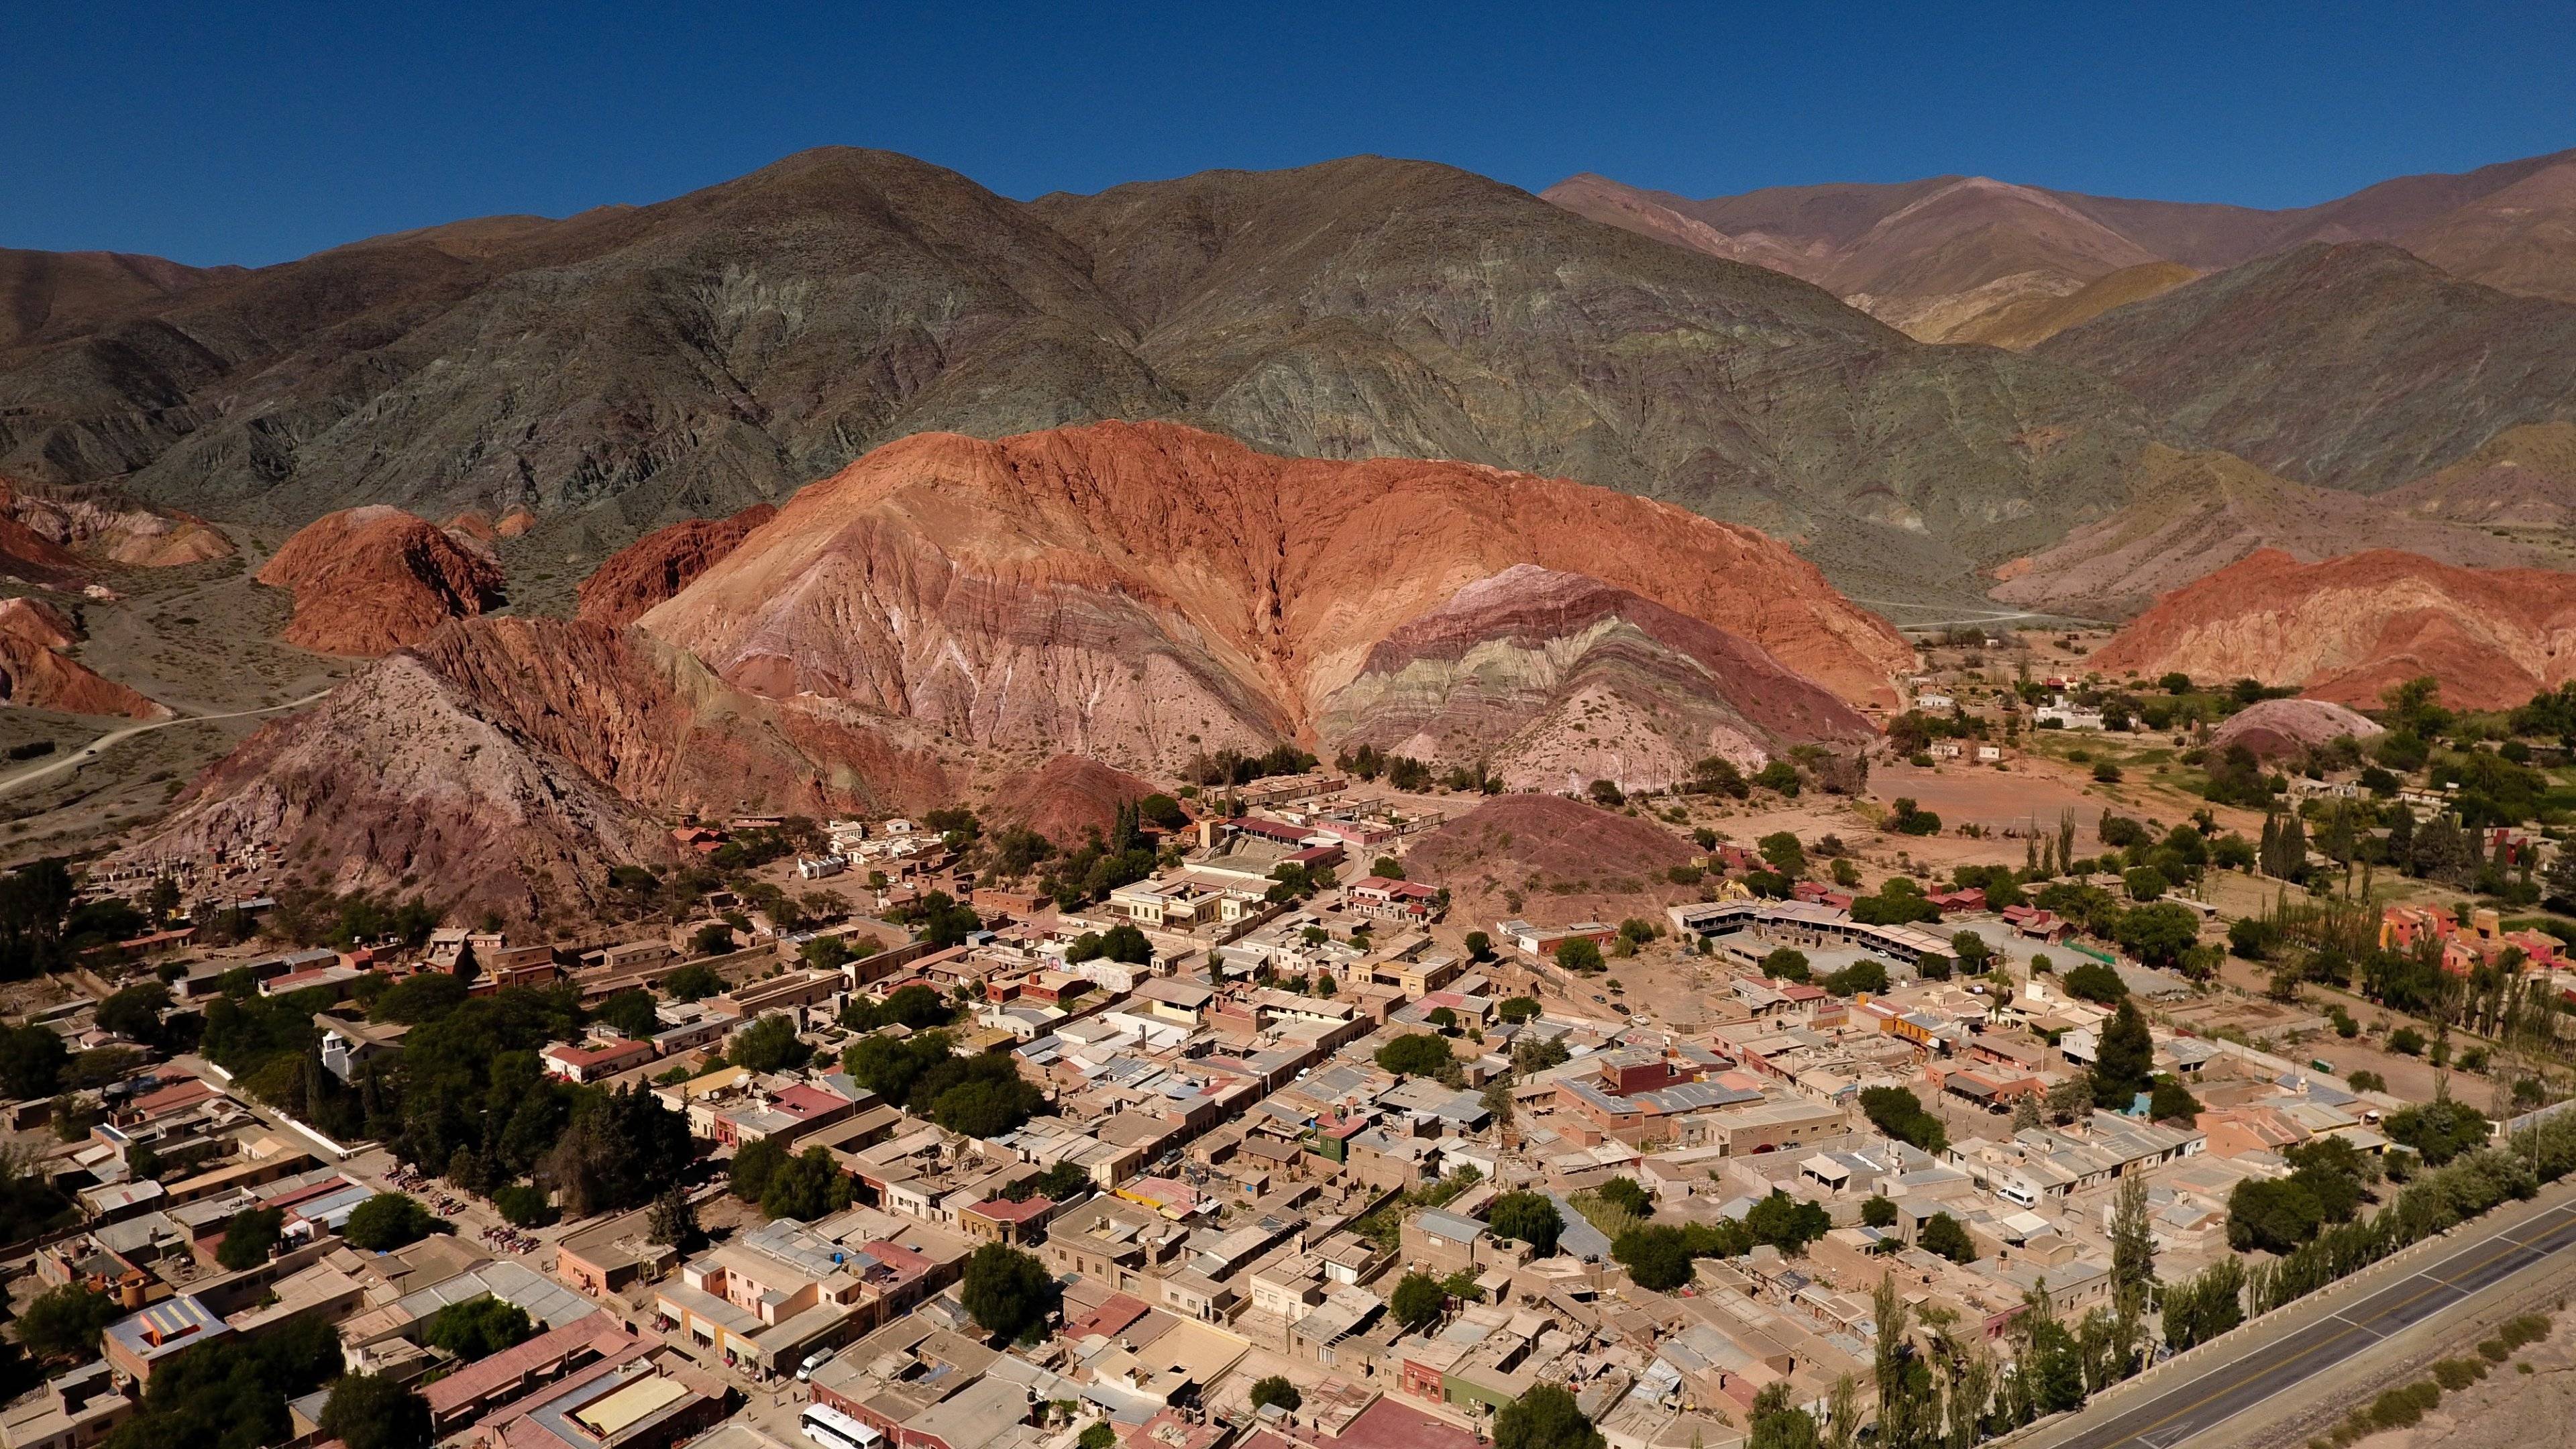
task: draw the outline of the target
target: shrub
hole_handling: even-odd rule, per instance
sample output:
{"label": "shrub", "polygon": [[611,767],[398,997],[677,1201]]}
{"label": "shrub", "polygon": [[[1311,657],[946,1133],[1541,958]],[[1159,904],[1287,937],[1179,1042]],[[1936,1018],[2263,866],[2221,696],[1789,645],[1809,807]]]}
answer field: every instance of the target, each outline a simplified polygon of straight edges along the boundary
{"label": "shrub", "polygon": [[2436,1381],[2446,1392],[2459,1392],[2485,1377],[2489,1367],[2478,1359],[2447,1358],[2434,1363],[2431,1370]]}
{"label": "shrub", "polygon": [[525,1228],[541,1227],[553,1223],[558,1215],[543,1190],[524,1184],[514,1184],[497,1189],[492,1195],[492,1202],[505,1220],[514,1226]]}

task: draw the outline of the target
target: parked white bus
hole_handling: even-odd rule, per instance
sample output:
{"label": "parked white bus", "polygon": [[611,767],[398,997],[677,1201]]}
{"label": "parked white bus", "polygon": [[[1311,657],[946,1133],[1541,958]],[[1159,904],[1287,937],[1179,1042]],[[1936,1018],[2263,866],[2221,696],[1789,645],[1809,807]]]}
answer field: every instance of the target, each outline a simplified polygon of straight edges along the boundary
{"label": "parked white bus", "polygon": [[821,1449],[874,1449],[885,1441],[881,1431],[829,1405],[817,1403],[804,1408],[800,1416],[800,1426],[805,1436]]}

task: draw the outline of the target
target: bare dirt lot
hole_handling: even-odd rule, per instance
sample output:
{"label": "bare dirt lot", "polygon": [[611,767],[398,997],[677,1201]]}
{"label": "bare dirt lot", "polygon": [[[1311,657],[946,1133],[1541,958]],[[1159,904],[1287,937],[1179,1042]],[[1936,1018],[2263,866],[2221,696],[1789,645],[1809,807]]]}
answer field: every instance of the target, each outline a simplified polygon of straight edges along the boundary
{"label": "bare dirt lot", "polygon": [[[2552,1336],[2517,1353],[2516,1361],[2532,1366],[2529,1374],[2510,1364],[2491,1372],[2486,1379],[2445,1397],[2433,1412],[2412,1428],[2387,1432],[2357,1441],[2357,1449],[2561,1449],[2576,1437],[2576,1372],[2576,1316],[2560,1312]],[[2474,1349],[2464,1344],[2453,1356],[2474,1355]]]}

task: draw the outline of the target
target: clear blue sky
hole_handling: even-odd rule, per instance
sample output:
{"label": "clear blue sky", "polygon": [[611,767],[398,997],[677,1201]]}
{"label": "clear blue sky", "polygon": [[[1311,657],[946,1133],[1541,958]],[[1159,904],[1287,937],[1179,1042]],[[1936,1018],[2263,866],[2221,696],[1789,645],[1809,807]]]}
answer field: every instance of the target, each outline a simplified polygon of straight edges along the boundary
{"label": "clear blue sky", "polygon": [[56,5],[0,0],[9,87],[0,107],[0,246],[142,250],[200,263],[278,261],[360,236],[474,215],[657,200],[738,174],[805,147],[836,142],[904,150],[1020,198],[1226,166],[1271,169],[1364,151],[1445,161],[1535,189],[1578,169],[1703,196],[1768,185],[1968,172],[2101,193],[2281,206],[2319,201],[2391,175],[2467,167],[2576,145],[2576,4],[2202,4],[1696,5],[1212,3],[1184,5],[662,5],[648,1],[514,6],[228,5]]}

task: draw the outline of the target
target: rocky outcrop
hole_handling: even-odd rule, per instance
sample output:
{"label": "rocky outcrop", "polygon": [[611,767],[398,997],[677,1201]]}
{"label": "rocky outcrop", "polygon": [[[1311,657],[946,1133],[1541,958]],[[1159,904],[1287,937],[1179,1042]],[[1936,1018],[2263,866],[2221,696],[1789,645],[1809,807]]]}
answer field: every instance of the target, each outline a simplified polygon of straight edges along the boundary
{"label": "rocky outcrop", "polygon": [[1658,916],[1663,906],[1697,898],[1697,888],[1673,883],[1667,873],[1696,859],[1689,843],[1660,825],[1555,794],[1508,794],[1484,802],[1414,842],[1405,859],[1408,878],[1450,890],[1452,919],[1483,923],[1511,916],[1549,927],[1587,920],[1616,922],[1630,915]]}
{"label": "rocky outcrop", "polygon": [[2228,718],[2212,733],[2207,747],[2213,754],[2241,744],[2262,760],[2298,755],[2346,736],[2361,741],[2385,733],[2383,726],[2352,709],[2321,699],[2264,699]]}
{"label": "rocky outcrop", "polygon": [[28,597],[0,599],[0,704],[78,714],[153,720],[171,717],[172,711],[126,686],[103,677],[67,654],[78,640],[74,623],[52,607]]}
{"label": "rocky outcrop", "polygon": [[1718,754],[1751,769],[1796,743],[1858,744],[1875,736],[1874,727],[1833,693],[1784,665],[1761,646],[1592,577],[1522,564],[1466,586],[1449,600],[1398,627],[1371,649],[1358,674],[1324,700],[1316,733],[1338,745],[1366,745],[1422,759],[1499,762],[1506,788],[1576,790],[1599,778],[1637,789],[1685,778],[1695,760]]}
{"label": "rocky outcrop", "polygon": [[2079,528],[2053,548],[2005,566],[1990,596],[2013,606],[2078,617],[2125,619],[2160,597],[2264,548],[2278,549],[2306,562],[2368,549],[2396,549],[2471,568],[2526,566],[2542,562],[2535,549],[2395,506],[2396,502],[2288,482],[2226,453],[2150,445],[2133,475],[2131,503],[2107,518]]}
{"label": "rocky outcrop", "polygon": [[742,542],[756,528],[776,515],[776,507],[762,502],[724,519],[690,520],[655,531],[608,558],[579,587],[577,617],[618,625],[633,622],[659,603],[674,596]]}
{"label": "rocky outcrop", "polygon": [[171,511],[153,509],[99,489],[36,485],[0,478],[0,568],[49,587],[73,587],[99,563],[145,568],[178,566],[229,556],[235,548],[222,532],[202,520]]}
{"label": "rocky outcrop", "polygon": [[2576,674],[2576,575],[2540,570],[2469,570],[2402,553],[2375,550],[2307,565],[2278,550],[2265,550],[2165,597],[2116,635],[2091,661],[2103,671],[2152,677],[2175,670],[2203,680],[2257,679],[2338,703],[2376,708],[2385,689],[2414,677],[2430,676],[2441,682],[2443,703],[2455,708],[2486,709],[2514,706]]}
{"label": "rocky outcrop", "polygon": [[419,517],[388,506],[367,506],[328,515],[301,529],[281,547],[256,576],[259,583],[292,591],[296,606],[283,635],[287,642],[328,654],[375,656],[422,639],[448,620],[480,614],[499,601],[503,575],[493,559]]}
{"label": "rocky outcrop", "polygon": [[391,889],[405,881],[431,882],[442,906],[528,916],[594,899],[614,865],[663,861],[666,815],[792,812],[815,815],[917,811],[954,795],[937,762],[831,707],[784,708],[725,687],[689,657],[627,629],[554,619],[475,618],[453,623],[369,666],[313,710],[266,726],[192,785],[168,820],[124,858],[160,862],[265,848],[312,867],[334,889]]}
{"label": "rocky outcrop", "polygon": [[[1277,458],[1179,425],[1109,423],[983,442],[947,434],[908,438],[797,494],[774,520],[641,622],[739,686],[779,699],[811,694],[929,725],[979,750],[1077,752],[1139,769],[1172,770],[1199,753],[1305,739],[1329,751],[1370,718],[1356,697],[1331,705],[1396,629],[1452,602],[1463,588],[1522,564],[1591,579],[1657,607],[1669,667],[1695,647],[1715,662],[1662,681],[1723,694],[1712,667],[1779,695],[1735,714],[1777,722],[1762,745],[1847,732],[1852,716],[1831,700],[1885,700],[1912,653],[1888,625],[1836,595],[1813,567],[1762,535],[1605,490],[1462,464]],[[1709,620],[1759,647],[1728,652]],[[1790,690],[1792,671],[1826,687]]]}
{"label": "rocky outcrop", "polygon": [[1060,754],[1036,770],[1007,776],[995,788],[985,812],[998,821],[1031,829],[1061,849],[1076,847],[1092,834],[1108,835],[1120,809],[1156,792],[1148,781],[1087,757]]}

